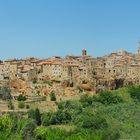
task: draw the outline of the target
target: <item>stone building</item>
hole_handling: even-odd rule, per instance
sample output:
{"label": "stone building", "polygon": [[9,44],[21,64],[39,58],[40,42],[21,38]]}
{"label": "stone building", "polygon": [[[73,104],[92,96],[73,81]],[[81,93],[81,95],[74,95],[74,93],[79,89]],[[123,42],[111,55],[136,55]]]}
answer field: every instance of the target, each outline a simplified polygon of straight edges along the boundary
{"label": "stone building", "polygon": [[7,79],[11,79],[17,76],[18,65],[21,64],[15,59],[13,60],[7,60],[0,64],[0,79],[3,80]]}
{"label": "stone building", "polygon": [[11,60],[7,60],[3,62],[0,62],[0,80],[7,80],[12,79],[15,77],[22,79],[26,81],[41,80],[52,80],[52,81],[61,83],[66,82],[70,84],[71,85],[77,86],[80,84],[92,83],[95,87],[97,90],[104,89],[114,89],[120,87],[118,86],[133,84],[140,84],[140,41],[137,53],[133,54],[126,51],[121,50],[102,57],[93,58],[93,57],[88,55],[86,50],[84,49],[81,56],[67,56],[63,58],[57,56],[46,59],[41,60],[36,58],[30,58],[18,60],[15,59]]}

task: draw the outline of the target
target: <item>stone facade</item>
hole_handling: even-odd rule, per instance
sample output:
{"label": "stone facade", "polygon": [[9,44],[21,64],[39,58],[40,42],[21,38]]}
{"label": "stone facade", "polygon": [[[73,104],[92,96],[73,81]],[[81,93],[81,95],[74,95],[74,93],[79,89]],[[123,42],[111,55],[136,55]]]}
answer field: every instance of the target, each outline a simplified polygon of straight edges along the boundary
{"label": "stone facade", "polygon": [[67,82],[71,85],[77,85],[91,83],[98,92],[98,90],[107,89],[114,89],[122,85],[136,84],[140,84],[140,44],[139,42],[138,53],[134,54],[121,50],[102,57],[93,58],[93,57],[87,55],[87,51],[83,50],[81,56],[67,56],[64,58],[58,57],[54,57],[43,60],[38,59],[34,58],[30,58],[19,60],[13,59],[15,60],[9,60],[2,62],[0,62],[0,80],[7,80],[15,78],[24,79],[22,80],[28,81],[39,80],[37,81],[44,80],[50,80],[61,83],[66,82]]}

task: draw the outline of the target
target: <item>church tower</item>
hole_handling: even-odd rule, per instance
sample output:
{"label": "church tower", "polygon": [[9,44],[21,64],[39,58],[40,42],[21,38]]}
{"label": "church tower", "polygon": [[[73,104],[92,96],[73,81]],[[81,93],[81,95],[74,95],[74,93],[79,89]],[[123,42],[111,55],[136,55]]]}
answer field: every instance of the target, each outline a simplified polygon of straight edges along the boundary
{"label": "church tower", "polygon": [[84,48],[82,51],[82,56],[86,56],[87,54],[87,52]]}

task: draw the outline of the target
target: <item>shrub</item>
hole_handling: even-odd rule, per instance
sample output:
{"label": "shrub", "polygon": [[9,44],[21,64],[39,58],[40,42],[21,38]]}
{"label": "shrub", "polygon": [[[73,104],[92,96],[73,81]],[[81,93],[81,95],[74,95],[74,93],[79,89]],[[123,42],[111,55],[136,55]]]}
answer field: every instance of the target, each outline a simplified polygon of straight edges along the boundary
{"label": "shrub", "polygon": [[0,87],[0,98],[3,100],[8,100],[12,99],[11,92],[11,90],[7,87]]}
{"label": "shrub", "polygon": [[46,80],[48,81],[43,82],[45,83],[52,87],[53,84],[52,81]]}
{"label": "shrub", "polygon": [[108,127],[108,125],[105,118],[101,115],[103,114],[97,114],[95,115],[91,116],[93,117],[89,116],[84,116],[82,126],[84,128],[89,128],[93,130],[103,129]]}
{"label": "shrub", "polygon": [[23,109],[25,107],[25,103],[23,101],[19,101],[18,106],[18,108]]}
{"label": "shrub", "polygon": [[83,107],[91,106],[93,102],[97,100],[96,98],[98,98],[96,96],[82,95],[80,98],[80,102],[82,103]]}
{"label": "shrub", "polygon": [[35,120],[37,125],[41,125],[41,114],[38,108],[36,108],[35,111]]}
{"label": "shrub", "polygon": [[20,94],[17,99],[19,101],[25,101],[26,100],[26,96],[24,96],[21,94]]}
{"label": "shrub", "polygon": [[133,86],[129,88],[129,90],[131,98],[132,98],[136,101],[140,101],[140,86],[136,87]]}
{"label": "shrub", "polygon": [[63,112],[68,112],[71,117],[71,119],[73,122],[76,118],[78,114],[79,116],[80,112],[81,114],[83,109],[81,103],[78,101],[62,101],[64,102],[60,102],[58,105],[58,109]]}
{"label": "shrub", "polygon": [[56,101],[56,96],[54,91],[52,91],[50,95],[51,102],[52,101]]}
{"label": "shrub", "polygon": [[27,103],[26,108],[27,109],[31,108],[30,107]]}
{"label": "shrub", "polygon": [[43,96],[42,99],[42,101],[46,101],[46,96]]}
{"label": "shrub", "polygon": [[120,132],[117,130],[115,129],[111,130],[113,129],[108,129],[104,131],[102,135],[102,139],[105,140],[119,140],[120,138]]}
{"label": "shrub", "polygon": [[35,111],[32,109],[31,109],[26,113],[28,114],[28,118],[33,119],[35,119]]}
{"label": "shrub", "polygon": [[45,126],[49,126],[51,123],[51,119],[53,115],[53,113],[51,112],[46,113],[42,114],[41,121],[42,121],[42,125]]}
{"label": "shrub", "polygon": [[31,109],[28,111],[28,118],[33,119],[35,121],[37,125],[41,125],[41,114],[39,109],[37,107],[35,110]]}
{"label": "shrub", "polygon": [[8,108],[10,109],[14,109],[14,106],[11,100],[9,100],[8,103]]}
{"label": "shrub", "polygon": [[35,128],[36,128],[36,125],[34,121],[32,120],[28,120],[25,125],[23,129],[22,130],[22,138],[23,140],[27,140],[31,139],[32,135],[33,136]]}
{"label": "shrub", "polygon": [[36,84],[37,83],[37,79],[34,79],[33,82],[33,84]]}
{"label": "shrub", "polygon": [[[63,139],[67,140],[66,139],[68,140],[66,136],[67,132],[64,130],[62,130],[58,128],[48,128],[41,126],[39,128],[38,126],[35,130],[35,136],[36,140],[65,140]],[[70,139],[73,140],[75,139]]]}
{"label": "shrub", "polygon": [[5,132],[5,130],[8,134],[10,132],[13,126],[13,123],[14,121],[9,114],[4,114],[4,115],[0,117],[0,132],[3,132],[1,131]]}
{"label": "shrub", "polygon": [[67,111],[61,111],[59,110],[55,113],[54,114],[51,119],[51,124],[56,124],[67,123],[71,121],[71,116],[69,112]]}
{"label": "shrub", "polygon": [[101,93],[100,94],[98,98],[98,101],[102,103],[103,104],[107,104],[105,105],[111,104],[115,104],[123,102],[123,99],[119,96],[114,94],[109,91],[105,91]]}

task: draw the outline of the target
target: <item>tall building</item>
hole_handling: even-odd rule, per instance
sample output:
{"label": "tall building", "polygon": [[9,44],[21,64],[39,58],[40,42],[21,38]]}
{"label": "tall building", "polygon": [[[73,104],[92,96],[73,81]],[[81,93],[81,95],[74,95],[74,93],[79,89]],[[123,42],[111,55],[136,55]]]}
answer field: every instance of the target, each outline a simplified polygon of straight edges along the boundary
{"label": "tall building", "polygon": [[84,48],[82,51],[82,56],[86,56],[87,54],[87,52]]}

